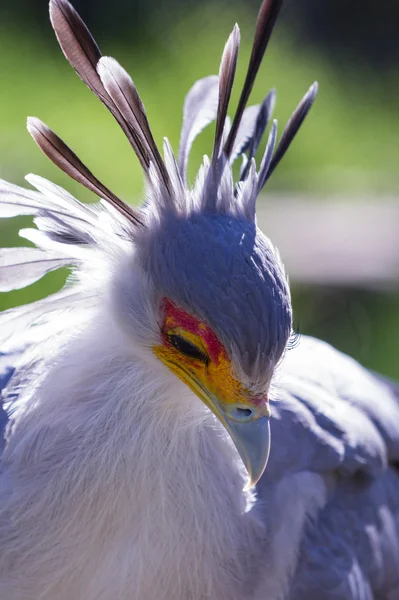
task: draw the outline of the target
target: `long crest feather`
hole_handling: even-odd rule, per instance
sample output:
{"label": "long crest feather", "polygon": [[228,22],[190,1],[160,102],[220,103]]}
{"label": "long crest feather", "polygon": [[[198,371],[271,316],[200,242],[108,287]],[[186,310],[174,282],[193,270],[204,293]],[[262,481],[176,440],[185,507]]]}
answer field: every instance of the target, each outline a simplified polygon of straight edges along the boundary
{"label": "long crest feather", "polygon": [[104,199],[112,205],[131,222],[136,225],[142,223],[134,210],[121,200],[99,181],[68,146],[50,129],[37,118],[28,118],[28,130],[37,144],[44,153],[52,162],[73,179]]}
{"label": "long crest feather", "polygon": [[269,134],[268,139],[265,151],[260,165],[258,177],[258,184],[257,193],[259,193],[263,187],[267,179],[268,175],[270,171],[270,167],[276,142],[277,130],[277,122],[278,121],[274,120]]}
{"label": "long crest feather", "polygon": [[236,24],[226,43],[221,61],[219,73],[219,96],[214,147],[213,154],[213,162],[217,161],[219,157],[227,113],[229,103],[235,75],[240,41],[240,32],[237,24]]}
{"label": "long crest feather", "polygon": [[50,20],[61,48],[68,61],[82,80],[102,101],[113,112],[115,109],[104,88],[96,70],[96,66],[101,56],[101,52],[99,48],[87,27],[73,7],[67,0],[50,0]]}
{"label": "long crest feather", "polygon": [[192,144],[195,139],[206,126],[216,119],[218,104],[218,84],[219,80],[218,76],[213,75],[197,80],[188,93],[185,99],[183,111],[183,122],[180,140],[178,162],[180,173],[186,183],[186,174],[189,155]]}
{"label": "long crest feather", "polygon": [[222,150],[230,128],[230,121],[227,114],[231,93],[235,75],[240,41],[240,33],[237,23],[233,29],[225,45],[220,65],[219,74],[219,92],[214,147],[210,167],[208,171],[202,196],[204,202],[203,207],[210,211],[217,211],[218,202],[219,188],[223,177],[223,173],[228,163]]}
{"label": "long crest feather", "polygon": [[[257,104],[246,108],[243,115],[237,134],[232,152],[230,156],[230,162],[232,163],[246,150],[255,134],[255,130],[259,107]],[[230,124],[229,131],[231,127],[231,122]]]}
{"label": "long crest feather", "polygon": [[259,108],[255,125],[254,132],[248,144],[248,159],[240,174],[240,180],[243,180],[247,177],[251,162],[251,159],[256,155],[260,142],[272,115],[275,103],[275,90],[271,90],[267,95]]}
{"label": "long crest feather", "polygon": [[149,163],[148,157],[142,154],[139,149],[134,146],[135,142],[130,133],[122,116],[105,89],[97,70],[97,65],[102,55],[99,48],[87,27],[68,0],[50,0],[50,19],[59,44],[66,58],[81,79],[103,103],[113,115],[125,133],[137,154],[143,169],[148,169]]}
{"label": "long crest feather", "polygon": [[[117,96],[120,102],[115,103],[115,97],[111,97],[97,69],[102,54],[90,32],[78,14],[67,0],[50,0],[50,17],[52,25],[61,48],[65,56],[78,75],[103,103],[115,118],[127,137],[137,156],[145,172],[148,173],[151,160],[155,160],[162,180],[167,188],[169,183],[167,173],[150,130],[143,106],[130,78],[122,68],[117,69],[109,65],[114,81],[112,88],[116,94],[116,87],[120,87],[120,92]],[[125,102],[121,102],[120,94],[126,92],[128,97]],[[131,119],[132,107],[136,119]],[[128,106],[128,101],[134,99],[132,106]]]}
{"label": "long crest feather", "polygon": [[267,176],[263,184],[267,181],[287,151],[314,102],[317,94],[318,88],[317,82],[314,82],[300,102],[287,123],[274,155],[271,161]]}
{"label": "long crest feather", "polygon": [[230,156],[245,107],[252,89],[260,65],[270,39],[273,28],[282,5],[282,0],[263,0],[261,7],[258,14],[252,51],[246,77],[232,125],[224,150],[227,156]]}
{"label": "long crest feather", "polygon": [[97,70],[104,87],[123,117],[142,152],[149,154],[149,160],[154,162],[166,188],[170,192],[170,183],[169,176],[162,158],[157,147],[150,128],[143,103],[131,78],[125,70],[116,60],[111,57],[101,57],[97,66]]}

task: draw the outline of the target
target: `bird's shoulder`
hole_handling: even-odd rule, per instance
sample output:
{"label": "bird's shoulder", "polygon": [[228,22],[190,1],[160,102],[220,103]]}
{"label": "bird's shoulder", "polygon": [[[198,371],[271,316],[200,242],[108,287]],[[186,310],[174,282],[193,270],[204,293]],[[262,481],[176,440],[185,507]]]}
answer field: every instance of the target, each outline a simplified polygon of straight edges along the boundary
{"label": "bird's shoulder", "polygon": [[398,542],[399,522],[399,499],[398,495],[399,473],[394,469],[389,468],[379,477],[374,479],[354,477],[340,479],[328,503],[323,507],[318,515],[316,526],[307,526],[302,537],[296,572],[289,595],[289,600],[299,600],[305,598],[309,600],[371,600],[375,598],[398,598],[399,588],[398,566],[399,562],[399,546]]}
{"label": "bird's shoulder", "polygon": [[277,377],[272,404],[272,452],[267,471],[269,476],[275,476],[279,473],[296,472],[307,470],[322,472],[337,471],[342,475],[352,475],[360,471],[373,477],[384,471],[388,462],[399,462],[399,387],[366,369],[353,359],[320,340],[303,336],[296,348],[288,351],[282,363]]}

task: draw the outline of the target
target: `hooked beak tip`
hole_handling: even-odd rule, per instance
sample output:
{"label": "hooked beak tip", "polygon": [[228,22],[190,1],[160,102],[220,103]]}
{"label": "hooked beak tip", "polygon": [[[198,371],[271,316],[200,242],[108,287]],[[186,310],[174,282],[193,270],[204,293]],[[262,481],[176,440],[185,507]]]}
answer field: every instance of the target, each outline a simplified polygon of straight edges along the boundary
{"label": "hooked beak tip", "polygon": [[240,423],[235,421],[227,420],[227,429],[249,475],[249,479],[243,490],[248,491],[256,485],[260,479],[266,467],[270,452],[271,435],[270,428],[270,420],[266,415],[253,421]]}

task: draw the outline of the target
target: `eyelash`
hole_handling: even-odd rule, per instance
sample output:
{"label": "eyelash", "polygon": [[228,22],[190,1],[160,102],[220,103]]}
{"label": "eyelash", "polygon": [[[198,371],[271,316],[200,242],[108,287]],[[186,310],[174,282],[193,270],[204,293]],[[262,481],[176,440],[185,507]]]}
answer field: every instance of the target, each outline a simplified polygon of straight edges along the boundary
{"label": "eyelash", "polygon": [[183,337],[177,334],[169,334],[168,338],[171,344],[180,352],[186,356],[200,361],[206,364],[210,363],[209,362],[209,357],[199,348],[194,344]]}
{"label": "eyelash", "polygon": [[[173,347],[177,349],[181,353],[186,356],[200,361],[207,365],[209,362],[209,357],[200,349],[194,344],[183,337],[177,334],[169,334],[168,338]],[[289,339],[287,343],[287,350],[291,350],[297,347],[300,341],[301,334],[297,331],[293,330]]]}
{"label": "eyelash", "polygon": [[301,335],[299,331],[297,331],[293,330],[287,343],[287,350],[291,350],[297,347],[300,342]]}

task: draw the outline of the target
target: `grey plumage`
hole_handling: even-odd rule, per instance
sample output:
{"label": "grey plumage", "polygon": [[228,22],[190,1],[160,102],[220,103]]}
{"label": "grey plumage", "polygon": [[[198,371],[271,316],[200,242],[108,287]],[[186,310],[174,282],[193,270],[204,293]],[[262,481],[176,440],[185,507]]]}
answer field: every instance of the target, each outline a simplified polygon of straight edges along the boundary
{"label": "grey plumage", "polygon": [[[286,361],[279,380],[278,401],[273,409],[275,420],[274,435],[275,451],[272,455],[261,484],[261,493],[266,499],[269,486],[284,473],[298,473],[305,470],[325,474],[331,486],[326,504],[315,522],[307,526],[299,548],[300,556],[287,596],[288,600],[354,600],[395,599],[399,591],[399,477],[397,466],[399,447],[399,386],[376,376],[363,368],[352,359],[338,352],[323,342],[310,338],[303,337],[297,348],[287,354]],[[295,440],[295,459],[290,451],[290,440]]]}
{"label": "grey plumage", "polygon": [[[171,216],[162,222],[162,227],[153,230],[150,236],[139,246],[138,257],[146,272],[150,273],[155,285],[180,306],[192,311],[207,323],[236,356],[242,370],[254,387],[265,388],[270,380],[273,369],[283,352],[292,327],[290,297],[284,270],[276,251],[270,242],[253,223],[226,215],[195,214],[184,220]],[[258,316],[258,306],[265,306],[265,316],[260,323]],[[245,327],[238,326],[242,318],[245,314]],[[182,279],[188,284],[181,286]]]}
{"label": "grey plumage", "polygon": [[[98,204],[84,205],[54,184],[32,174],[26,178],[35,191],[0,182],[0,217],[32,215],[36,227],[19,232],[37,248],[8,249],[0,255],[0,290],[25,286],[53,269],[68,265],[74,274],[64,289],[42,300],[1,313],[0,322],[0,386],[7,417],[0,411],[0,426],[4,432],[0,478],[0,597],[9,600],[115,600],[201,600],[212,597],[218,600],[393,600],[399,597],[399,475],[399,390],[323,343],[304,337],[295,349],[288,351],[292,314],[289,286],[278,252],[256,225],[255,205],[258,194],[283,157],[314,101],[318,85],[313,85],[293,113],[276,148],[277,122],[273,121],[258,171],[255,156],[271,117],[275,96],[272,90],[259,107],[245,108],[282,1],[264,0],[259,13],[247,75],[232,125],[227,114],[238,54],[239,31],[236,25],[225,47],[219,74],[196,82],[186,98],[178,160],[165,137],[163,159],[156,147],[143,105],[132,79],[113,58],[103,57],[89,31],[67,0],[50,0],[51,21],[64,54],[81,78],[106,106],[122,128],[143,167],[147,201],[135,211],[107,189],[51,130],[34,118],[28,126],[38,145],[62,170],[100,196]],[[188,156],[195,137],[215,118],[216,128],[212,158],[205,157],[192,187],[187,181]],[[268,467],[261,478],[267,452],[268,397],[272,408],[273,443]],[[258,481],[255,492],[242,489],[247,478],[243,463],[262,467],[251,480]],[[232,164],[239,155],[245,156],[239,182],[234,182]],[[241,447],[233,435],[249,427]],[[172,353],[179,347],[186,362]],[[220,399],[220,414],[211,401]],[[179,335],[190,332],[194,341]]]}

